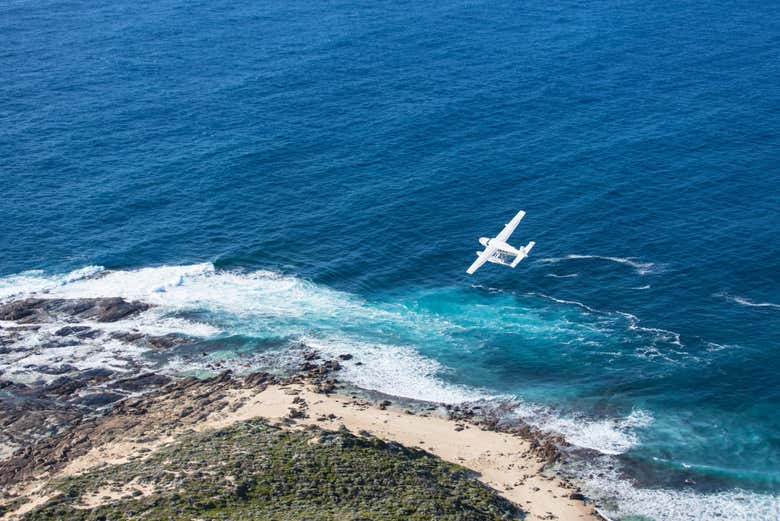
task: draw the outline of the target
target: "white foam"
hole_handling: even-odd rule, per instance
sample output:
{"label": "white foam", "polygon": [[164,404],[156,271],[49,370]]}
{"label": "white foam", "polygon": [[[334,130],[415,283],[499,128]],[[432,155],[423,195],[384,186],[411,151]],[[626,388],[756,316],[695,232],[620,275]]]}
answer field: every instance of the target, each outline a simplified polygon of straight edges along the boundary
{"label": "white foam", "polygon": [[351,310],[362,305],[349,295],[315,285],[304,280],[267,271],[244,273],[225,271],[217,272],[211,263],[184,266],[164,266],[123,271],[107,271],[101,277],[79,280],[50,291],[49,295],[70,298],[109,297],[119,296],[129,300],[138,300],[153,304],[165,311],[202,311],[227,312],[238,318],[255,315],[268,318],[275,316],[306,319],[319,315],[343,312],[345,306]]}
{"label": "white foam", "polygon": [[741,305],[748,307],[765,308],[776,309],[780,309],[780,304],[769,302],[756,302],[746,298],[738,296],[734,296],[727,294],[718,294],[717,296],[727,299]]}
{"label": "white foam", "polygon": [[570,260],[586,260],[590,259],[601,260],[627,265],[633,268],[638,274],[643,275],[657,271],[656,265],[651,262],[641,262],[632,257],[628,258],[596,255],[590,255],[570,254],[562,257],[556,257],[544,258],[537,260],[537,262],[548,263],[558,263]]}
{"label": "white foam", "polygon": [[[401,306],[378,307],[347,293],[337,291],[294,277],[267,271],[245,272],[217,271],[211,263],[187,266],[164,266],[121,271],[104,271],[99,277],[85,278],[71,277],[63,284],[26,284],[15,289],[13,294],[18,295],[22,290],[33,294],[38,288],[45,287],[49,296],[68,298],[121,297],[155,304],[155,308],[130,319],[108,324],[86,324],[106,331],[131,329],[154,335],[181,331],[191,336],[210,337],[222,331],[261,338],[300,339],[326,355],[334,356],[348,352],[356,358],[346,363],[340,377],[358,386],[403,397],[449,403],[485,398],[484,393],[445,383],[438,375],[446,371],[440,364],[419,354],[411,347],[369,340],[372,331],[384,331],[391,335],[445,335],[447,331],[461,328],[440,317],[422,316]],[[220,360],[220,366],[247,370],[267,362],[267,358],[237,357],[232,360]],[[210,356],[202,360],[173,359],[169,367],[189,371],[203,369],[214,362]],[[200,323],[176,317],[177,312],[212,312],[211,318],[218,324]]]}
{"label": "white foam", "polygon": [[220,334],[223,330],[204,322],[195,321],[171,316],[166,316],[165,311],[155,308],[133,317],[109,323],[88,321],[70,325],[84,325],[94,329],[108,332],[121,331],[134,331],[153,336],[159,336],[176,333],[198,338],[208,338]]}
{"label": "white foam", "polygon": [[618,311],[616,313],[626,318],[629,323],[629,330],[639,331],[654,334],[656,341],[660,341],[675,345],[680,348],[684,347],[679,333],[673,331],[660,328],[656,328],[640,326],[640,319],[636,316],[632,314]]}
{"label": "white foam", "polygon": [[35,331],[26,332],[19,341],[8,343],[12,348],[0,358],[0,371],[6,378],[19,382],[48,381],[55,379],[56,375],[48,374],[47,369],[65,365],[69,365],[81,370],[102,368],[120,372],[130,372],[137,371],[139,367],[150,366],[149,362],[143,356],[147,349],[141,346],[126,343],[104,336],[80,339],[75,345],[51,345],[52,335],[62,324],[48,324]]}
{"label": "white foam", "polygon": [[562,279],[571,278],[575,278],[579,276],[579,274],[577,273],[568,274],[564,275],[560,275],[551,273],[545,275],[546,277],[553,278]]}
{"label": "white foam", "polygon": [[340,377],[361,388],[382,392],[390,395],[427,401],[446,403],[458,403],[496,397],[475,389],[446,383],[439,376],[446,369],[436,361],[422,356],[410,347],[366,343],[345,338],[334,338],[326,339],[303,337],[305,344],[331,357],[346,353],[353,355],[353,359],[343,363],[343,369],[339,372]]}
{"label": "white foam", "polygon": [[592,497],[603,498],[604,505],[600,508],[610,519],[619,520],[634,516],[644,516],[655,521],[697,521],[723,519],[738,521],[780,520],[780,499],[777,495],[765,494],[741,490],[732,490],[709,493],[702,493],[691,490],[639,488],[617,474],[617,466],[606,466],[602,464],[586,473],[589,477],[585,482],[585,492]]}
{"label": "white foam", "polygon": [[[486,392],[445,382],[440,376],[447,369],[434,360],[421,355],[411,347],[366,342],[347,337],[326,337],[302,336],[292,342],[315,350],[325,358],[335,358],[343,354],[351,354],[352,359],[341,362],[342,367],[338,375],[339,379],[361,388],[400,397],[440,403],[457,403],[495,398]],[[168,372],[175,373],[230,369],[238,373],[261,369],[292,369],[300,362],[300,353],[291,347],[269,351],[221,358],[213,356],[194,359],[172,358],[166,368]]]}
{"label": "white foam", "polygon": [[43,271],[37,270],[26,271],[21,273],[0,278],[0,299],[4,299],[16,296],[23,296],[48,291],[94,275],[104,270],[99,266],[87,266],[62,275],[46,275]]}
{"label": "white foam", "polygon": [[[243,335],[273,341],[305,337],[327,350],[343,351],[345,347],[354,348],[364,359],[364,366],[347,370],[346,374],[356,385],[413,398],[444,402],[454,402],[473,399],[484,394],[446,383],[446,369],[418,353],[413,346],[436,344],[470,348],[457,343],[461,332],[474,327],[492,327],[506,331],[515,330],[542,338],[569,336],[568,342],[594,344],[593,339],[585,336],[611,334],[616,314],[606,314],[578,302],[545,297],[560,303],[575,305],[589,312],[601,315],[596,323],[585,322],[574,325],[565,318],[550,321],[539,317],[530,311],[519,311],[513,301],[501,306],[465,305],[454,318],[397,303],[377,304],[298,278],[267,271],[244,272],[219,271],[210,263],[179,266],[163,266],[121,271],[106,271],[98,267],[90,267],[62,276],[47,277],[40,273],[23,277],[0,279],[10,294],[34,293],[43,289],[50,296],[67,298],[118,297],[155,304],[149,311],[113,324],[87,324],[103,330],[137,330],[154,336],[174,332],[206,338],[222,333]],[[627,329],[649,334],[652,350],[658,340],[680,344],[679,336],[674,332],[640,326],[635,315],[621,314],[630,322]],[[181,317],[188,314],[204,317],[199,321]],[[641,356],[654,356],[648,351]]]}
{"label": "white foam", "polygon": [[181,291],[187,280],[199,277],[204,277],[214,273],[216,269],[209,263],[182,266],[163,266],[122,271],[103,271],[102,276],[76,279],[57,286],[49,290],[49,295],[70,298],[122,297],[129,300],[140,300],[151,303],[161,305],[169,304],[182,299],[185,293]]}
{"label": "white foam", "polygon": [[245,374],[258,370],[293,370],[297,368],[301,360],[299,354],[293,354],[290,349],[277,349],[269,351],[248,353],[220,352],[211,352],[205,356],[191,357],[173,356],[159,370],[172,376],[179,376],[185,374],[206,374],[211,375],[225,370],[229,370],[237,374]]}
{"label": "white foam", "polygon": [[563,415],[549,408],[527,405],[518,405],[515,411],[518,417],[527,423],[539,428],[544,431],[563,435],[567,442],[578,447],[593,450],[606,455],[618,455],[628,451],[639,443],[636,430],[648,426],[653,420],[652,416],[646,411],[637,409],[624,418],[613,418],[595,419],[578,416],[571,416]]}
{"label": "white foam", "polygon": [[581,308],[592,313],[600,314],[604,314],[605,312],[592,308],[583,303],[576,301],[571,300],[561,299],[548,295],[540,293],[530,293],[533,295],[561,304],[576,306]]}
{"label": "white foam", "polygon": [[652,416],[645,411],[635,410],[627,418],[619,418],[595,420],[585,420],[578,418],[558,417],[543,424],[543,428],[563,434],[568,442],[580,447],[597,451],[603,454],[614,455],[625,453],[638,444],[638,440],[635,429],[649,425],[652,421]]}

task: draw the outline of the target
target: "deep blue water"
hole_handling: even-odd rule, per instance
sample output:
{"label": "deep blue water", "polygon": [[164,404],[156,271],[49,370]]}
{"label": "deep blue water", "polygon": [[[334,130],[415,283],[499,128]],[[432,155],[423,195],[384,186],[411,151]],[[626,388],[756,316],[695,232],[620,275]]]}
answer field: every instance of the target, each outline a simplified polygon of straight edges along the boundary
{"label": "deep blue water", "polygon": [[[370,377],[389,378],[396,355],[407,364],[439,363],[416,381],[421,398],[444,399],[447,392],[515,396],[584,446],[604,450],[634,485],[615,511],[657,514],[657,519],[708,519],[718,509],[744,519],[778,518],[780,486],[780,239],[780,4],[773,2],[541,1],[364,4],[352,2],[117,1],[104,5],[75,1],[0,2],[0,275],[6,287],[19,283],[17,273],[46,278],[95,264],[116,270],[212,263],[217,272],[195,281],[208,321],[249,351],[271,338],[311,337],[316,341],[385,349],[373,372],[354,379],[370,388]],[[534,239],[538,246],[516,271],[488,264],[472,277],[465,275],[480,235],[492,235],[520,208],[529,213],[513,238],[518,244]],[[262,278],[258,269],[285,274],[282,286]],[[249,286],[219,278],[239,271]]]}

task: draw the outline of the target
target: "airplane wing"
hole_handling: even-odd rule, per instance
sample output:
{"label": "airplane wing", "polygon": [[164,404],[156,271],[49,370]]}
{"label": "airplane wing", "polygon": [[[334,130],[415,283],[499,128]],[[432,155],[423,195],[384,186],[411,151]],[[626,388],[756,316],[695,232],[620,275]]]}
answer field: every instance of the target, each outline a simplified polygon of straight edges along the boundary
{"label": "airplane wing", "polygon": [[492,246],[487,246],[484,251],[478,253],[478,258],[470,265],[466,272],[470,275],[474,273],[478,269],[494,254],[498,247]]}
{"label": "airplane wing", "polygon": [[516,214],[510,222],[506,224],[502,231],[497,235],[495,239],[499,241],[505,242],[509,238],[525,215],[525,211],[521,211]]}

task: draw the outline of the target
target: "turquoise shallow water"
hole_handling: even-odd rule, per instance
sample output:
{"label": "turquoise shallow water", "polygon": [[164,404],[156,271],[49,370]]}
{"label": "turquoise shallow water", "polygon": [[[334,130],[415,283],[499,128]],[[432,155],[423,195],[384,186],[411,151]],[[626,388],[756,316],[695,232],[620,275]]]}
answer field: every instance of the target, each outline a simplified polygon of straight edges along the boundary
{"label": "turquoise shallow water", "polygon": [[[775,3],[697,2],[487,3],[373,6],[350,3],[187,3],[170,0],[156,3],[7,2],[0,7],[0,100],[0,297],[45,288],[68,295],[112,294],[159,302],[165,316],[203,337],[217,356],[257,365],[302,340],[334,354],[349,348],[365,365],[346,367],[353,383],[394,394],[443,401],[499,397],[517,399],[516,414],[545,428],[562,432],[590,455],[582,461],[591,491],[616,500],[612,511],[672,519],[711,519],[720,511],[738,519],[778,519],[780,441],[778,437],[780,289],[778,272],[780,109],[780,13]],[[538,242],[530,258],[513,271],[489,264],[473,277],[464,275],[480,236],[493,233],[519,208],[529,212],[515,237]],[[119,270],[98,284],[71,272],[90,266]],[[194,369],[185,357],[174,361],[184,371]]]}

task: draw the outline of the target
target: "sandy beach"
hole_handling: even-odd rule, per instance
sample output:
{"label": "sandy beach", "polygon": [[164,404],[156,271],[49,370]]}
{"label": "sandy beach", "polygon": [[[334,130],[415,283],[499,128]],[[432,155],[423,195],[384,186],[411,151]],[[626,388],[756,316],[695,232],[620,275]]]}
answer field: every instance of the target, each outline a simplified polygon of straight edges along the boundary
{"label": "sandy beach", "polygon": [[[581,501],[569,499],[572,490],[558,479],[554,473],[544,472],[544,462],[532,452],[529,442],[517,436],[484,430],[468,424],[461,424],[435,415],[423,416],[392,409],[381,410],[373,403],[338,395],[325,396],[311,392],[304,384],[285,387],[275,386],[258,395],[247,396],[245,390],[238,398],[247,400],[237,411],[213,420],[217,426],[257,416],[272,419],[283,419],[296,404],[292,403],[295,397],[303,398],[308,405],[308,417],[296,420],[303,425],[315,423],[326,428],[338,428],[341,424],[352,431],[366,431],[382,439],[397,442],[407,446],[418,446],[447,461],[465,466],[479,474],[478,479],[528,512],[528,519],[600,519],[594,515],[593,509]],[[327,417],[332,414],[337,416],[332,419]]]}

